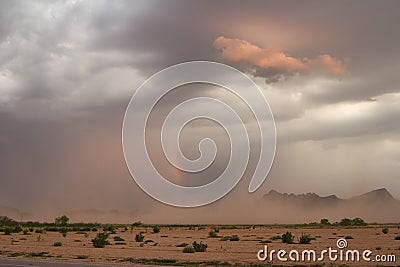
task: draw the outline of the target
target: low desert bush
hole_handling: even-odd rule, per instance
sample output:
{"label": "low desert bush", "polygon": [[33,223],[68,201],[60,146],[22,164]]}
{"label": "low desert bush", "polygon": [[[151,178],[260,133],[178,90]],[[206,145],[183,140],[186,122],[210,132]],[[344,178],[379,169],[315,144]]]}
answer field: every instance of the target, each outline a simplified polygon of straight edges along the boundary
{"label": "low desert bush", "polygon": [[4,234],[7,235],[11,235],[12,231],[12,229],[8,227],[4,229]]}
{"label": "low desert bush", "polygon": [[215,230],[211,230],[209,233],[209,237],[212,238],[217,238],[218,236],[216,231]]}
{"label": "low desert bush", "polygon": [[292,244],[294,239],[294,237],[291,232],[289,232],[287,231],[286,233],[282,235],[282,241],[283,243]]}
{"label": "low desert bush", "polygon": [[345,239],[355,239],[351,236],[345,236]]}
{"label": "low desert bush", "polygon": [[107,239],[109,235],[108,233],[98,233],[94,239],[92,239],[92,241],[93,247],[98,248],[104,248],[105,246],[110,244]]}
{"label": "low desert bush", "polygon": [[113,239],[115,240],[113,241],[120,241],[118,242],[125,241],[124,239],[119,236],[115,236]]}
{"label": "low desert bush", "polygon": [[207,244],[203,244],[202,242],[198,243],[195,240],[192,244],[195,251],[198,252],[205,252],[208,246]]}
{"label": "low desert bush", "polygon": [[143,242],[144,238],[145,238],[143,234],[142,233],[141,231],[140,233],[136,234],[135,239],[136,242]]}
{"label": "low desert bush", "polygon": [[186,247],[190,244],[185,243],[181,243],[181,244],[176,245],[176,247]]}
{"label": "low desert bush", "polygon": [[160,231],[160,229],[157,225],[153,227],[153,233],[159,233]]}
{"label": "low desert bush", "polygon": [[231,241],[239,241],[240,239],[237,235],[233,235],[228,239]]}
{"label": "low desert bush", "polygon": [[302,234],[299,239],[299,243],[302,244],[310,244],[310,243],[312,239],[310,236],[310,235],[302,233]]}
{"label": "low desert bush", "polygon": [[62,244],[61,242],[54,242],[53,246],[55,247],[59,247],[63,245]]}
{"label": "low desert bush", "polygon": [[383,227],[385,228],[382,228],[382,233],[384,234],[388,234],[389,233],[389,229],[387,227]]}
{"label": "low desert bush", "polygon": [[196,252],[194,248],[191,246],[185,246],[183,250],[183,253],[195,253]]}
{"label": "low desert bush", "polygon": [[395,237],[395,240],[400,240],[400,235],[399,235]]}

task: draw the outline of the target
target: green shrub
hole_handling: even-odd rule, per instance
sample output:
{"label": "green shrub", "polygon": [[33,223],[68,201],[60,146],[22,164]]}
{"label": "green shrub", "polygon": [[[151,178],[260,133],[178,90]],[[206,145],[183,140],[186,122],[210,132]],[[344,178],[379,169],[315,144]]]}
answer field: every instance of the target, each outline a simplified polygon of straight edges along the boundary
{"label": "green shrub", "polygon": [[95,238],[91,240],[93,245],[93,247],[98,248],[104,248],[105,246],[110,244],[107,239],[109,235],[110,234],[106,233],[102,232],[104,233],[98,233]]}
{"label": "green shrub", "polygon": [[379,246],[375,247],[376,250],[380,250],[383,249]]}
{"label": "green shrub", "polygon": [[345,239],[355,239],[351,236],[345,236]]}
{"label": "green shrub", "polygon": [[68,224],[69,220],[70,219],[66,216],[65,215],[55,218],[55,224],[57,225],[66,226]]}
{"label": "green shrub", "polygon": [[384,234],[388,234],[389,233],[389,229],[387,227],[383,227],[385,228],[382,228],[382,233]]}
{"label": "green shrub", "polygon": [[185,248],[184,246],[183,253],[195,253],[195,249],[191,246],[186,246]]}
{"label": "green shrub", "polygon": [[310,244],[310,243],[312,239],[310,236],[310,235],[302,233],[302,234],[299,239],[299,243],[302,244]]}
{"label": "green shrub", "polygon": [[292,244],[294,239],[294,236],[291,234],[292,233],[287,231],[286,233],[282,235],[282,241],[283,243]]}
{"label": "green shrub", "polygon": [[395,237],[395,240],[400,240],[400,235],[399,235]]}
{"label": "green shrub", "polygon": [[228,239],[231,241],[239,241],[240,240],[238,236],[237,235],[233,235]]}
{"label": "green shrub", "polygon": [[19,232],[23,231],[22,227],[18,225],[14,227],[13,232],[16,233],[21,233]]}
{"label": "green shrub", "polygon": [[136,221],[138,222],[134,222],[131,226],[132,227],[139,227],[143,225],[141,221]]}
{"label": "green shrub", "polygon": [[145,238],[143,234],[142,233],[141,231],[140,233],[136,234],[135,239],[136,242],[143,242],[144,238]]}
{"label": "green shrub", "polygon": [[113,241],[126,241],[124,239],[119,236],[115,236],[113,239],[115,240]]}
{"label": "green shrub", "polygon": [[217,238],[218,236],[216,231],[215,230],[211,230],[209,233],[209,237],[212,238]]}
{"label": "green shrub", "polygon": [[8,227],[4,229],[4,234],[7,235],[11,235],[12,231],[12,229]]}
{"label": "green shrub", "polygon": [[195,240],[192,244],[195,251],[198,252],[205,252],[208,246],[207,244],[203,244],[202,242],[198,243]]}
{"label": "green shrub", "polygon": [[23,235],[28,235],[28,230],[26,229],[23,230]]}
{"label": "green shrub", "polygon": [[330,223],[328,219],[325,218],[320,220],[320,224],[325,225],[330,225]]}
{"label": "green shrub", "polygon": [[220,241],[227,241],[232,237],[230,236],[225,236],[221,238]]}
{"label": "green shrub", "polygon": [[153,233],[159,233],[160,231],[160,229],[157,225],[153,227]]}
{"label": "green shrub", "polygon": [[55,247],[59,247],[63,245],[62,244],[61,242],[54,242],[53,246]]}

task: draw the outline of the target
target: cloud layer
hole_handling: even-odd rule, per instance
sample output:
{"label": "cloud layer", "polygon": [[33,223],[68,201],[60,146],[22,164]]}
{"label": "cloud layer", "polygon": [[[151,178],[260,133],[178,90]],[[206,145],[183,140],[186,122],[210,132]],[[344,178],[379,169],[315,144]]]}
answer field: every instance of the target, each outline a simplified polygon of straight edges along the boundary
{"label": "cloud layer", "polygon": [[320,55],[313,59],[304,58],[300,59],[287,55],[288,54],[277,49],[267,48],[261,48],[247,41],[239,39],[232,39],[221,36],[216,38],[213,44],[215,48],[219,50],[222,59],[231,63],[244,63],[251,68],[255,68],[254,74],[257,76],[268,77],[266,78],[276,75],[282,75],[305,74],[314,69],[323,71],[329,74],[340,76],[346,74],[346,70],[342,61],[338,60],[327,54]]}

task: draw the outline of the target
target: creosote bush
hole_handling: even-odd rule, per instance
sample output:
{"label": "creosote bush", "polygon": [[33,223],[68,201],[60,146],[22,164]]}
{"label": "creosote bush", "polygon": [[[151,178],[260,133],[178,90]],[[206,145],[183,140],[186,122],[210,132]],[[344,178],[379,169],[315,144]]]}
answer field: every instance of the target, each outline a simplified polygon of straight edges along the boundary
{"label": "creosote bush", "polygon": [[237,235],[233,235],[228,239],[231,241],[239,241],[240,240],[238,236]]}
{"label": "creosote bush", "polygon": [[212,238],[217,238],[218,236],[216,231],[215,230],[211,230],[209,233],[209,237]]}
{"label": "creosote bush", "polygon": [[184,246],[183,253],[195,253],[195,249],[191,246],[186,246],[185,248]]}
{"label": "creosote bush", "polygon": [[153,227],[153,233],[159,233],[160,231],[160,229],[157,225]]}
{"label": "creosote bush", "polygon": [[302,233],[302,234],[299,239],[299,243],[302,244],[310,244],[310,243],[312,239],[310,236],[310,235]]}
{"label": "creosote bush", "polygon": [[198,252],[205,252],[208,246],[207,244],[203,244],[202,242],[198,243],[195,240],[192,244],[195,251]]}
{"label": "creosote bush", "polygon": [[283,243],[292,244],[294,239],[294,237],[291,232],[289,232],[287,231],[286,233],[282,235],[282,241]]}
{"label": "creosote bush", "polygon": [[383,227],[385,228],[382,228],[382,233],[384,234],[388,234],[389,233],[389,229],[387,227]]}
{"label": "creosote bush", "polygon": [[61,242],[54,242],[53,246],[55,247],[59,247],[63,245],[62,244]]}
{"label": "creosote bush", "polygon": [[117,241],[119,242],[126,241],[124,239],[119,236],[115,236],[113,239],[115,240],[113,241]]}
{"label": "creosote bush", "polygon": [[144,238],[145,238],[143,234],[142,233],[141,231],[140,233],[136,234],[135,239],[136,242],[143,242]]}
{"label": "creosote bush", "polygon": [[108,235],[110,234],[102,232],[104,233],[98,233],[94,239],[92,239],[93,247],[98,248],[104,248],[105,246],[110,244],[107,239],[110,236]]}

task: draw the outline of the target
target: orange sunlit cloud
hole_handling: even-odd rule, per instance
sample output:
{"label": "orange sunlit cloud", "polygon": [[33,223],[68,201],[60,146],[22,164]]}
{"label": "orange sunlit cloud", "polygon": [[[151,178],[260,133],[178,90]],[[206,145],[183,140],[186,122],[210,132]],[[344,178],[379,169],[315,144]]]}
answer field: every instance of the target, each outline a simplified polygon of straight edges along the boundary
{"label": "orange sunlit cloud", "polygon": [[214,47],[220,51],[223,59],[233,62],[240,62],[252,65],[261,69],[270,70],[284,74],[299,73],[303,74],[308,72],[313,68],[318,69],[330,74],[338,76],[346,74],[347,72],[342,61],[338,60],[327,54],[320,55],[314,59],[310,59],[306,58],[302,59],[298,59],[290,56],[281,51],[272,49],[259,47],[247,41],[239,39],[233,39],[220,36],[214,40]]}

